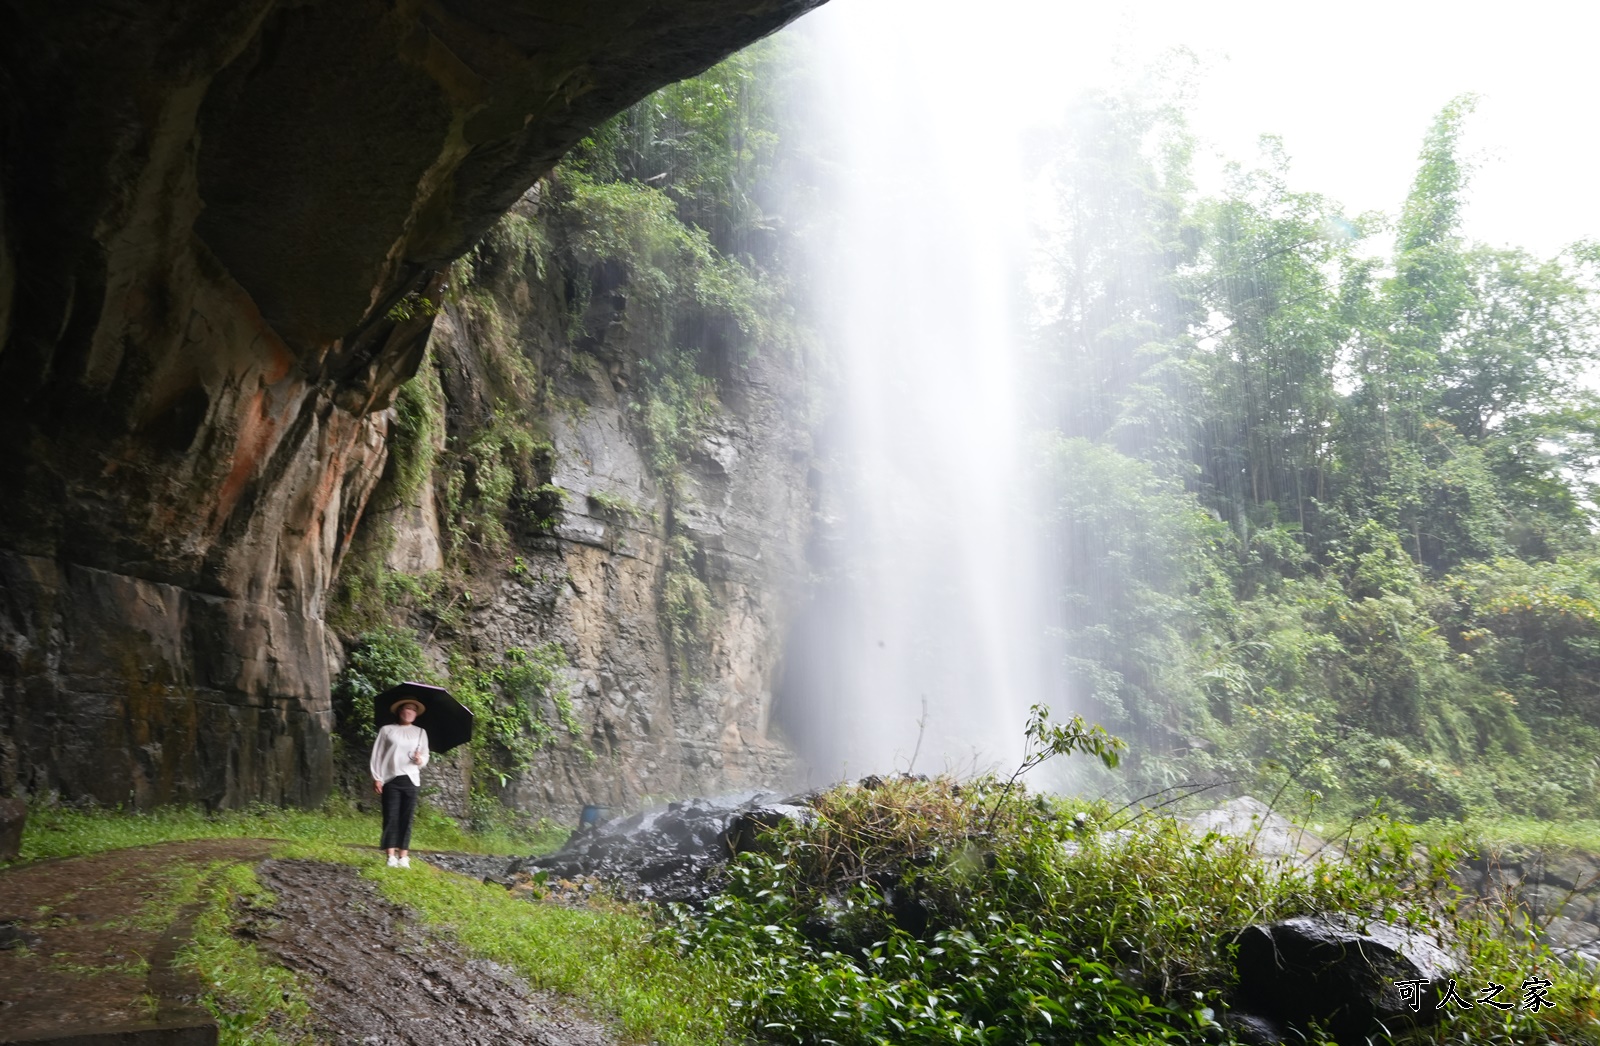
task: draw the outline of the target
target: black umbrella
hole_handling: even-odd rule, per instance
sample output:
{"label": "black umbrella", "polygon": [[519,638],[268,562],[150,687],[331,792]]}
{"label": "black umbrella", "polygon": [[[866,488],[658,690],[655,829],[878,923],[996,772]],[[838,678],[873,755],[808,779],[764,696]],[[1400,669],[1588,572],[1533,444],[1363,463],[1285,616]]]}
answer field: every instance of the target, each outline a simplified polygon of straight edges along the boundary
{"label": "black umbrella", "polygon": [[475,718],[472,712],[457,701],[444,688],[413,682],[404,682],[377,695],[374,700],[374,717],[377,728],[400,722],[392,706],[403,699],[418,701],[425,709],[415,723],[426,730],[430,753],[442,753],[468,742],[472,736]]}

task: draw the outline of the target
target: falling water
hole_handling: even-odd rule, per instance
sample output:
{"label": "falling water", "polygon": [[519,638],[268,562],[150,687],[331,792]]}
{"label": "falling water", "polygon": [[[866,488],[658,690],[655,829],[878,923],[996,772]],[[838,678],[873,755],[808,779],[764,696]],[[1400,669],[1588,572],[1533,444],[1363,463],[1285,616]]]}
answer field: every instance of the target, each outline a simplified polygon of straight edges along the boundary
{"label": "falling water", "polygon": [[1008,88],[997,61],[985,61],[986,83],[956,73],[959,55],[982,54],[986,44],[966,21],[929,17],[914,4],[840,1],[807,19],[819,86],[813,117],[823,124],[833,174],[822,205],[835,220],[812,260],[820,330],[838,369],[824,441],[815,600],[792,638],[778,714],[819,780],[895,770],[981,770],[1013,762],[1021,749],[1028,706],[1045,697],[1038,552],[1025,463],[1027,442],[1020,403],[1026,184],[1004,114]]}

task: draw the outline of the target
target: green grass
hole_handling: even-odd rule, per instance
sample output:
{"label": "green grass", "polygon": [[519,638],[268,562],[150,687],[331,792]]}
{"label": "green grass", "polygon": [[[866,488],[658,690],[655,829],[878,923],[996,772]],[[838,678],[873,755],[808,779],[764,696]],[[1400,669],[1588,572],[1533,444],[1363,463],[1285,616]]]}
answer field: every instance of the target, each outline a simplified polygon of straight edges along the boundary
{"label": "green grass", "polygon": [[[726,1040],[727,980],[700,960],[682,958],[654,941],[655,926],[647,916],[619,905],[582,910],[526,901],[497,886],[488,886],[417,863],[410,870],[391,870],[349,844],[373,845],[378,829],[377,817],[331,806],[316,812],[268,809],[212,814],[178,808],[147,813],[45,809],[31,814],[23,842],[22,860],[75,856],[162,842],[219,838],[270,838],[284,840],[274,855],[355,864],[394,903],[405,905],[479,955],[515,969],[535,987],[569,996],[595,1016],[612,1022],[624,1039],[673,1046],[709,1046]],[[231,934],[239,899],[271,904],[248,864],[189,867],[174,881],[174,898],[205,905],[179,961],[196,970],[207,989],[202,1001],[219,1018],[223,1044],[286,1044],[306,1041],[309,1012],[304,987],[295,977]],[[552,849],[566,833],[558,828],[537,834],[468,833],[437,812],[419,811],[414,848],[491,853],[524,853]],[[162,904],[161,915],[171,915],[172,904]]]}
{"label": "green grass", "polygon": [[1600,854],[1600,819],[1550,820],[1503,816],[1490,818],[1472,818],[1460,823],[1431,821],[1419,827],[1419,834],[1428,842],[1447,842],[1474,847],[1484,846],[1493,848],[1513,845],[1528,846],[1537,848],[1574,849]]}
{"label": "green grass", "polygon": [[[310,811],[259,807],[250,810],[209,813],[191,808],[168,808],[146,813],[58,808],[31,809],[22,842],[19,861],[76,856],[161,842],[221,838],[266,838],[305,842],[376,846],[381,828],[378,813],[359,813],[351,807],[331,804],[320,810]],[[425,807],[419,809],[412,840],[414,849],[511,854],[545,853],[556,848],[565,837],[566,830],[546,825],[534,832],[515,832],[503,829],[484,833],[467,831],[439,812]]]}
{"label": "green grass", "polygon": [[261,908],[270,905],[274,899],[258,882],[252,868],[241,863],[218,870],[206,887],[205,905],[196,919],[193,939],[179,954],[177,962],[194,970],[202,984],[201,1002],[219,1021],[219,1046],[280,1046],[311,1041],[308,1028],[311,1013],[304,986],[296,975],[263,956],[254,946],[239,940],[231,933],[237,903],[242,900]]}

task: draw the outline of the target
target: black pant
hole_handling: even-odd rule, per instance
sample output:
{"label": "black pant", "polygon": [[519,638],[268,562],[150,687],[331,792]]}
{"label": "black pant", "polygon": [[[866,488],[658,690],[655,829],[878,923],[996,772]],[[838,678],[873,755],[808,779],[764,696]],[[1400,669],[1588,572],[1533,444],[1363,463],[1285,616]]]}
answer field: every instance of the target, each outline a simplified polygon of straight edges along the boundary
{"label": "black pant", "polygon": [[383,824],[380,848],[408,850],[419,788],[408,776],[401,774],[384,783],[382,791],[382,804]]}

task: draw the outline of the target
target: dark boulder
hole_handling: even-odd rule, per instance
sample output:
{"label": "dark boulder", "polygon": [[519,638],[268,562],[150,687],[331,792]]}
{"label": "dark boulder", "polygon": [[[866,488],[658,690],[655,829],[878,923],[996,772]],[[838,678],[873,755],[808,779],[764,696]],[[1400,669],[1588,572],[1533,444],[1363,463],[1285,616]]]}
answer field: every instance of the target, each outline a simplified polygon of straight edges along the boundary
{"label": "dark boulder", "polygon": [[809,824],[815,815],[809,804],[813,796],[792,797],[781,802],[760,805],[737,814],[728,827],[726,837],[731,854],[761,849],[761,836],[787,822]]}
{"label": "dark boulder", "polygon": [[1255,1014],[1239,1013],[1228,1013],[1223,1016],[1221,1023],[1235,1039],[1247,1046],[1275,1046],[1285,1042],[1289,1033],[1286,1027],[1278,1022]]}
{"label": "dark boulder", "polygon": [[568,879],[586,877],[601,879],[631,898],[654,901],[699,903],[726,885],[725,867],[732,855],[759,846],[759,833],[790,819],[808,819],[814,815],[800,796],[783,799],[769,792],[714,799],[698,798],[671,803],[666,807],[614,819],[596,828],[576,831],[561,850],[548,856],[513,861],[508,872],[546,873],[551,877]]}
{"label": "dark boulder", "polygon": [[[1238,1013],[1266,1018],[1259,1028],[1280,1024],[1302,1030],[1317,1022],[1341,1044],[1361,1043],[1382,1030],[1431,1024],[1438,1019],[1438,1002],[1445,993],[1448,981],[1459,974],[1459,963],[1431,939],[1419,933],[1382,923],[1361,924],[1336,918],[1300,917],[1273,924],[1249,926],[1237,936]],[[1415,983],[1418,993],[1408,998],[1400,983]]]}

